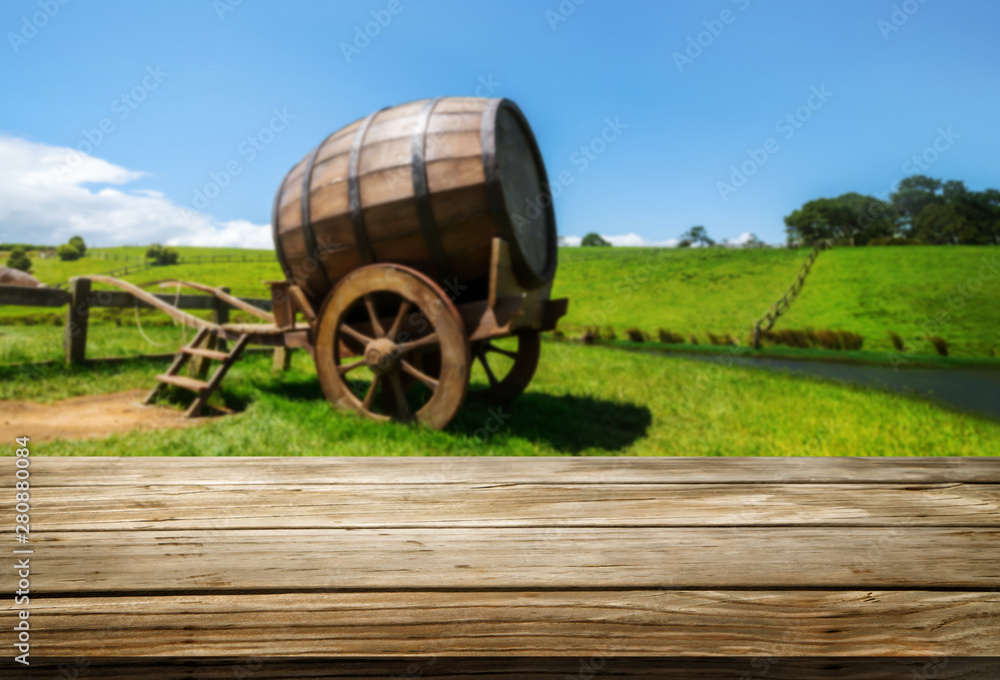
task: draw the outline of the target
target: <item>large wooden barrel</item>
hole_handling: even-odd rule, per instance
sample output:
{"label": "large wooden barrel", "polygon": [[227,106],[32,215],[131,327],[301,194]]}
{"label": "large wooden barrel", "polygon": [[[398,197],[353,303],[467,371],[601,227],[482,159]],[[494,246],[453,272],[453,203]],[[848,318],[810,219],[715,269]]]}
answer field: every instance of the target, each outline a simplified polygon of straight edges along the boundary
{"label": "large wooden barrel", "polygon": [[482,280],[489,275],[491,240],[498,235],[509,243],[513,267],[520,283],[530,290],[551,280],[556,270],[556,228],[544,165],[531,129],[517,105],[506,99],[442,98],[412,102],[378,111],[331,134],[287,174],[274,200],[273,228],[276,253],[287,278],[300,286],[317,306],[344,275],[368,263],[389,262],[415,267],[452,291],[463,291],[458,304],[483,293]]}

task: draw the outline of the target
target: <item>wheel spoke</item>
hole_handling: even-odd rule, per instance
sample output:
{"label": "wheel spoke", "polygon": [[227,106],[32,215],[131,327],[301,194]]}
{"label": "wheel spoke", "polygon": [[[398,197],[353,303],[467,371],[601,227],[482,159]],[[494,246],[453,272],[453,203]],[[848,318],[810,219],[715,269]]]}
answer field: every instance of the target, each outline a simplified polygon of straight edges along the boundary
{"label": "wheel spoke", "polygon": [[483,350],[486,352],[492,352],[500,354],[509,358],[513,360],[517,360],[517,353],[512,351],[503,349],[495,346],[490,342],[486,342],[483,346]]}
{"label": "wheel spoke", "polygon": [[400,363],[402,369],[425,384],[429,388],[433,391],[437,389],[438,385],[438,380],[435,379],[419,370],[407,361],[401,360]]}
{"label": "wheel spoke", "polygon": [[412,307],[412,303],[405,299],[403,299],[400,306],[399,311],[394,322],[387,335],[389,339],[393,339],[398,335],[404,319]]}
{"label": "wheel spoke", "polygon": [[372,326],[377,338],[385,337],[385,332],[380,322],[372,299],[370,295],[364,295],[363,299],[369,315]]}
{"label": "wheel spoke", "polygon": [[371,342],[372,338],[364,335],[352,327],[345,323],[340,326],[340,330],[355,340],[365,345]]}
{"label": "wheel spoke", "polygon": [[491,387],[495,387],[499,383],[490,366],[486,357],[486,352],[480,351],[477,356],[487,375]]}
{"label": "wheel spoke", "polygon": [[396,348],[400,356],[415,349],[421,348],[429,345],[440,344],[436,333],[431,333],[431,334],[413,341],[396,345]]}
{"label": "wheel spoke", "polygon": [[396,402],[396,417],[400,420],[407,421],[412,419],[412,413],[407,402],[405,392],[403,388],[398,369],[388,374],[389,380]]}
{"label": "wheel spoke", "polygon": [[361,406],[367,411],[371,412],[374,397],[377,387],[380,381],[381,375],[375,374]]}
{"label": "wheel spoke", "polygon": [[338,370],[340,375],[345,375],[351,371],[365,364],[367,362],[363,359],[362,359],[350,364],[346,364],[338,366]]}

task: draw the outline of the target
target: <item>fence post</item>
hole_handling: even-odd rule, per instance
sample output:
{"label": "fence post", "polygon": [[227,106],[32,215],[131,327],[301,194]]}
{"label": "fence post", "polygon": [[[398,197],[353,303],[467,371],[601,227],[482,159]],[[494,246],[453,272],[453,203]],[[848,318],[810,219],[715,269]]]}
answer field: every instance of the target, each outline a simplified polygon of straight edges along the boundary
{"label": "fence post", "polygon": [[91,291],[91,280],[83,278],[73,278],[70,282],[70,298],[64,335],[64,351],[66,363],[70,365],[75,364],[82,364],[85,360],[89,315],[89,303],[88,299]]}
{"label": "fence post", "polygon": [[[215,298],[215,307],[212,314],[212,323],[219,325],[229,323],[229,316],[230,308],[228,304],[219,298]],[[227,351],[225,337],[224,335],[219,337],[216,349],[219,351]],[[231,292],[229,287],[220,287],[221,291],[227,294]]]}

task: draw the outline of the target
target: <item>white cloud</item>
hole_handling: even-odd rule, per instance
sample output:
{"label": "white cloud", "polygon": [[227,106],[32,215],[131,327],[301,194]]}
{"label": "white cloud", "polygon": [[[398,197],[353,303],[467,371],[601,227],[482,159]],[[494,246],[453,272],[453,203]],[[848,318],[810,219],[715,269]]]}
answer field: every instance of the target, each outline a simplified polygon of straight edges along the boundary
{"label": "white cloud", "polygon": [[736,246],[741,246],[749,242],[754,239],[754,235],[749,232],[743,232],[736,238],[728,242]]}
{"label": "white cloud", "polygon": [[[677,245],[679,239],[669,239],[658,241],[651,241],[633,232],[630,233],[621,235],[615,235],[601,234],[601,237],[615,246],[668,247],[673,247]],[[579,246],[583,237],[575,236],[562,236],[560,239],[560,245],[571,246]]]}
{"label": "white cloud", "polygon": [[[72,235],[79,235],[89,242],[101,245],[162,243],[172,245],[194,245],[260,248],[272,248],[271,227],[242,220],[220,222],[207,215],[182,208],[155,190],[127,190],[118,188],[145,175],[65,147],[57,147],[0,134],[0,241],[56,244],[66,242]],[[94,189],[87,184],[114,185]]]}

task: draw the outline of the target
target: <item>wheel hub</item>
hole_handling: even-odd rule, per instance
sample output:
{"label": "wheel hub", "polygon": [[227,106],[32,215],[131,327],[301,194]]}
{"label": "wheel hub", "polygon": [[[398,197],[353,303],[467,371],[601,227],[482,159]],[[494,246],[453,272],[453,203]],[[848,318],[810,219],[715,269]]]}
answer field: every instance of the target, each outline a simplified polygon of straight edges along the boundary
{"label": "wheel hub", "polygon": [[364,355],[366,363],[373,372],[377,374],[384,374],[393,370],[397,363],[399,355],[396,343],[386,338],[380,338],[372,341],[366,346]]}

